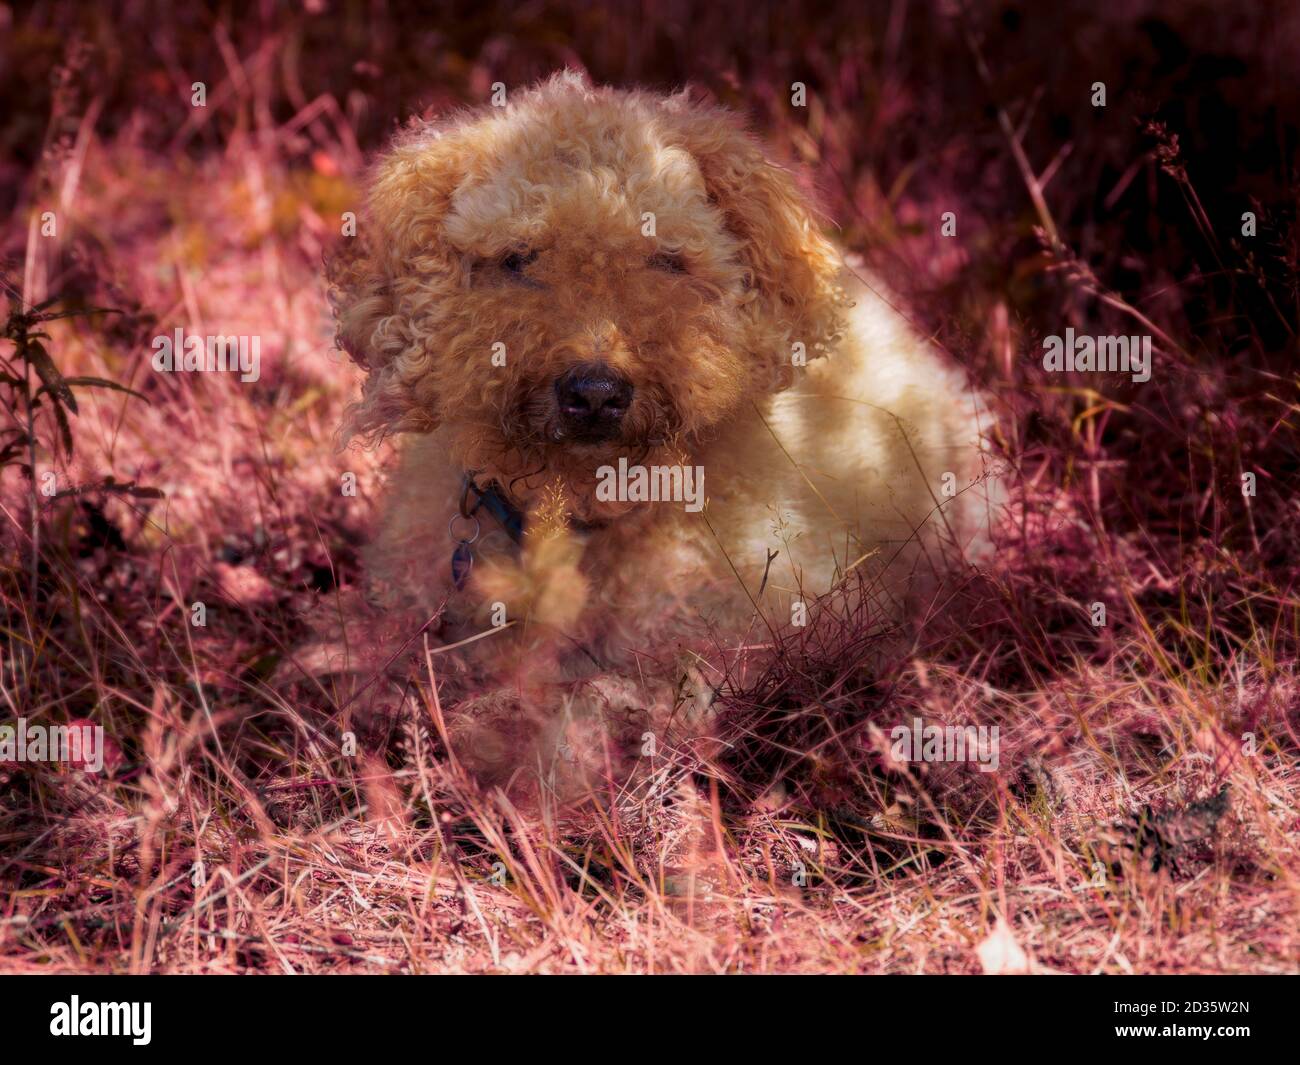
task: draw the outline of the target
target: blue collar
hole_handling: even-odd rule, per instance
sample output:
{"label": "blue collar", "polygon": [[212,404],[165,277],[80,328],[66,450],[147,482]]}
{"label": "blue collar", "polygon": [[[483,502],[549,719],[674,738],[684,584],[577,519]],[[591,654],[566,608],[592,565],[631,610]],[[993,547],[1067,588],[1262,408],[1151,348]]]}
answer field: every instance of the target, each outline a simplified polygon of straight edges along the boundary
{"label": "blue collar", "polygon": [[[524,528],[524,513],[513,504],[496,482],[491,482],[485,490],[479,487],[468,472],[464,479],[464,484],[460,506],[460,513],[466,518],[472,517],[481,509],[485,509],[505,530],[515,544],[521,544]],[[469,507],[471,493],[478,499]]]}

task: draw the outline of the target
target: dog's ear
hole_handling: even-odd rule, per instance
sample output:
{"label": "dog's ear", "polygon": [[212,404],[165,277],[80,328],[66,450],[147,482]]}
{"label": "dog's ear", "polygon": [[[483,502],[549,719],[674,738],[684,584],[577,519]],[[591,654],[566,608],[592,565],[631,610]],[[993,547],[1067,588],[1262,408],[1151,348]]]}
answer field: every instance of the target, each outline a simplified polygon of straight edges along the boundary
{"label": "dog's ear", "polygon": [[722,108],[693,102],[682,93],[661,103],[670,127],[699,164],[711,200],[722,211],[728,227],[741,241],[750,314],[755,318],[757,343],[766,350],[756,352],[770,372],[772,390],[792,384],[795,346],[801,343],[807,359],[828,354],[844,329],[844,314],[849,304],[840,281],[843,259],[819,230],[808,202],[789,173],[766,159],[756,140],[747,134],[733,115]]}
{"label": "dog's ear", "polygon": [[403,135],[372,169],[365,204],[352,237],[346,237],[325,264],[336,323],[336,341],[367,373],[360,400],[347,410],[341,435],[346,439],[359,435],[372,442],[394,432],[429,432],[438,425],[438,405],[433,361],[437,354],[436,340],[428,331],[429,291],[457,284],[459,265],[439,235],[452,193],[463,175],[465,147],[458,132],[422,127]]}

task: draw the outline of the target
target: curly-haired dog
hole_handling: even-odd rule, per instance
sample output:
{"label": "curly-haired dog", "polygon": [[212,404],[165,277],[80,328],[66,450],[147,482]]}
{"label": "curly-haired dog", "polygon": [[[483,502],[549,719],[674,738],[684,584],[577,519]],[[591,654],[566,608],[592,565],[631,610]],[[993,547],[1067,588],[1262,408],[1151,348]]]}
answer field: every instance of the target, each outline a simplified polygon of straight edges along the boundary
{"label": "curly-haired dog", "polygon": [[[346,430],[369,439],[409,432],[369,565],[380,601],[444,610],[445,637],[454,643],[507,619],[564,636],[559,646],[615,668],[636,654],[690,643],[705,632],[738,642],[757,614],[788,625],[803,603],[853,573],[868,574],[882,601],[905,602],[945,544],[966,547],[985,525],[978,404],[958,371],[940,360],[880,294],[845,268],[789,173],[769,161],[730,113],[686,98],[597,88],[568,73],[496,107],[408,130],[376,165],[362,229],[332,271],[341,345],[370,372]],[[481,642],[504,652],[515,635]]]}

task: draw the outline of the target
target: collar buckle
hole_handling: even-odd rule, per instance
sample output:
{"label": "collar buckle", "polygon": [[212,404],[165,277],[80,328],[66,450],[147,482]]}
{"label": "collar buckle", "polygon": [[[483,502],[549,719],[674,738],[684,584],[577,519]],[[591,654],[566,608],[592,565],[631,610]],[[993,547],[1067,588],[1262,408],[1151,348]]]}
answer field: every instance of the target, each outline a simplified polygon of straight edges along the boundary
{"label": "collar buckle", "polygon": [[[449,521],[448,534],[456,543],[451,562],[452,576],[456,590],[461,590],[467,581],[473,564],[472,546],[481,535],[481,524],[476,513],[483,507],[499,523],[514,543],[521,544],[525,516],[505,495],[493,481],[485,490],[479,487],[469,472],[464,475],[463,486],[457,514]],[[472,522],[472,533],[459,537],[455,531],[457,521]],[[470,495],[472,491],[476,497],[471,506]]]}

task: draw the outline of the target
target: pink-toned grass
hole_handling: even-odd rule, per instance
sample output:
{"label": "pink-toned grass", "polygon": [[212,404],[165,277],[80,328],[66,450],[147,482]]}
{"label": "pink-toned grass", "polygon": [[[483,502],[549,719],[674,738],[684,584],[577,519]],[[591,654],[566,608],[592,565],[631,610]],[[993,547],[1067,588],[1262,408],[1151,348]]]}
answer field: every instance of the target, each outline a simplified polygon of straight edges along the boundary
{"label": "pink-toned grass", "polygon": [[[32,764],[0,766],[0,968],[10,971],[980,972],[978,948],[1002,917],[1038,969],[1074,972],[1294,971],[1300,962],[1298,554],[1295,235],[1277,186],[1249,177],[1198,193],[1208,156],[1138,123],[1177,90],[1156,77],[1125,94],[1122,67],[1087,42],[1127,42],[1141,56],[1140,12],[1103,25],[1073,7],[1035,39],[1080,52],[1112,90],[1108,117],[1080,105],[1068,137],[1028,105],[1059,115],[1077,86],[1023,58],[1032,52],[992,7],[958,19],[843,13],[773,29],[757,15],[700,14],[686,39],[672,13],[612,30],[578,6],[546,8],[549,36],[501,11],[498,32],[401,13],[328,34],[306,14],[242,29],[185,20],[161,28],[143,70],[109,70],[138,11],[126,4],[115,26],[54,4],[17,26],[8,46],[25,75],[61,62],[57,91],[6,128],[4,166],[22,178],[20,216],[3,243],[11,282],[29,305],[49,295],[124,312],[57,324],[48,347],[64,373],[112,378],[144,393],[80,392],[73,459],[62,461],[43,422],[38,463],[68,488],[114,478],[162,489],[162,502],[95,491],[43,505],[38,594],[30,595],[29,482],[15,466],[2,475],[0,721],[94,721],[112,738],[110,775]],[[363,543],[388,454],[337,449],[333,433],[358,377],[332,346],[318,263],[355,199],[363,152],[405,106],[479,100],[504,70],[512,86],[566,62],[583,62],[596,76],[663,85],[687,76],[751,114],[780,155],[806,165],[843,239],[908,296],[914,317],[993,396],[1012,498],[994,561],[948,579],[910,644],[882,638],[862,600],[825,602],[810,627],[699,670],[715,691],[715,730],[670,732],[650,765],[627,780],[587,765],[585,793],[513,798],[480,782],[445,747],[462,706],[449,661],[413,629],[367,633],[385,651],[324,669],[319,632],[354,615]],[[1157,336],[1157,371],[1147,385],[1043,374],[1039,338],[1066,327]],[[160,376],[148,370],[149,338],[175,327],[264,336],[262,382]],[[915,718],[1001,727],[1001,770],[899,764],[889,756],[888,730]],[[1249,107],[1287,109],[1295,94],[1276,80],[1287,36],[1263,17],[1227,28],[1188,3],[1173,24],[1208,50],[1218,33],[1257,65]],[[1228,785],[1227,812],[1162,868],[1128,819],[1147,806],[1171,816]],[[1233,193],[1259,197],[1260,242],[1240,239]],[[816,87],[807,115],[785,106],[793,79]],[[60,215],[57,240],[36,236],[28,220],[51,208]],[[193,113],[183,86],[206,78],[212,106]],[[958,213],[958,241],[937,236],[943,210]],[[359,732],[360,755],[339,754],[345,724]],[[358,62],[376,65],[406,89],[388,90]],[[188,624],[193,601],[207,604],[207,627]],[[1256,473],[1257,495],[1242,495],[1241,473]],[[1008,147],[998,106],[1025,158]]]}

